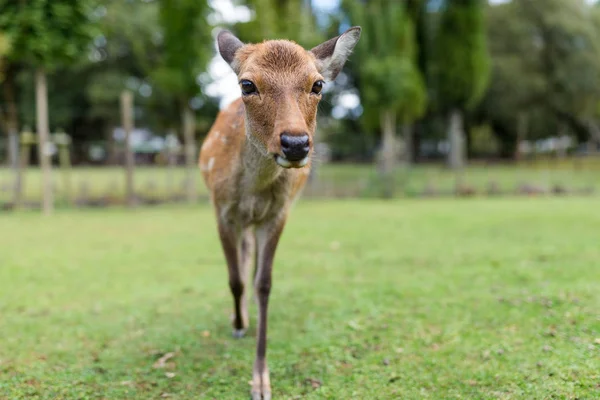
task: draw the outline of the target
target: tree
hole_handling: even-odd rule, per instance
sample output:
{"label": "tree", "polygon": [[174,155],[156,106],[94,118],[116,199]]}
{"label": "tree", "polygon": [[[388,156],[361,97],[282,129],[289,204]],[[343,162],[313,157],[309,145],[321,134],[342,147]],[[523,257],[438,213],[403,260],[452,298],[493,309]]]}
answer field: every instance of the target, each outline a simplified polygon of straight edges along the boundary
{"label": "tree", "polygon": [[88,1],[56,0],[36,0],[24,1],[0,0],[0,7],[3,11],[0,17],[0,30],[7,33],[12,43],[12,50],[9,55],[9,59],[26,63],[35,69],[37,126],[39,157],[43,175],[43,214],[50,214],[53,208],[53,199],[51,173],[51,163],[49,151],[49,126],[46,77],[48,71],[79,58],[92,38],[91,8]]}
{"label": "tree", "polygon": [[484,95],[489,79],[490,63],[487,45],[484,17],[485,2],[481,0],[446,0],[442,10],[434,41],[433,68],[434,82],[436,93],[436,103],[439,108],[448,118],[448,124],[447,128],[449,147],[448,163],[451,168],[458,168],[464,164],[465,152],[464,116],[466,112],[473,109]]}
{"label": "tree", "polygon": [[417,53],[414,26],[402,2],[391,2],[384,0],[374,0],[367,3],[348,1],[342,3],[353,24],[364,26],[362,37],[355,51],[358,62],[353,64],[361,93],[361,101],[365,110],[365,123],[369,129],[380,128],[382,133],[382,166],[381,171],[385,182],[384,197],[393,196],[393,174],[396,155],[395,145],[397,124],[402,124],[404,135],[405,149],[411,148],[411,124],[425,112],[427,98],[423,78],[417,66]]}
{"label": "tree", "polygon": [[247,23],[238,24],[236,28],[243,40],[250,42],[258,42],[268,39],[285,39],[292,40],[308,48],[315,46],[321,43],[324,38],[322,33],[317,28],[315,18],[310,7],[310,2],[305,0],[246,0],[245,3],[255,11],[255,18]]}
{"label": "tree", "polygon": [[10,54],[11,46],[11,42],[8,35],[0,32],[0,82],[3,86],[2,103],[0,118],[2,128],[6,132],[8,145],[7,148],[8,162],[11,167],[16,170],[17,166],[18,140],[18,133],[17,110],[15,96],[15,73],[18,67],[6,58]]}
{"label": "tree", "polygon": [[600,28],[594,21],[595,14],[591,12],[592,6],[582,0],[548,0],[543,8],[532,0],[523,0],[517,4],[517,10],[529,23],[530,32],[536,41],[537,50],[534,54],[539,58],[539,64],[546,83],[543,104],[582,141],[586,140],[590,134],[589,122],[596,115],[600,98],[600,46],[597,41]]}
{"label": "tree", "polygon": [[580,0],[549,0],[543,5],[530,1],[521,1],[487,7],[488,33],[492,63],[492,77],[489,89],[476,111],[477,120],[490,124],[501,143],[501,155],[508,157],[518,157],[518,143],[526,138],[530,140],[558,135],[558,126],[565,127],[581,141],[585,141],[593,134],[600,109],[600,47],[595,39],[600,33],[600,14],[594,14],[597,9]]}
{"label": "tree", "polygon": [[172,101],[159,101],[158,113],[148,109],[154,98],[162,98],[150,84],[149,75],[160,59],[161,51],[159,46],[160,30],[158,19],[158,6],[155,2],[111,0],[104,0],[104,14],[99,21],[99,29],[101,33],[94,42],[93,51],[93,60],[88,66],[89,72],[86,81],[82,83],[89,106],[85,111],[86,117],[97,122],[93,125],[98,127],[107,144],[108,152],[107,163],[115,160],[115,148],[112,135],[114,128],[120,124],[120,115],[119,98],[124,89],[135,93],[136,117],[144,119],[144,125],[154,127],[164,120],[174,120]]}
{"label": "tree", "polygon": [[208,8],[207,2],[193,0],[160,0],[159,22],[162,29],[162,57],[157,68],[152,74],[153,81],[178,104],[185,145],[185,156],[188,173],[187,180],[187,200],[192,203],[196,201],[196,178],[195,180],[196,148],[195,138],[196,122],[193,107],[193,99],[200,95],[197,80],[198,73],[206,67],[212,55],[212,43],[211,28],[205,19]]}

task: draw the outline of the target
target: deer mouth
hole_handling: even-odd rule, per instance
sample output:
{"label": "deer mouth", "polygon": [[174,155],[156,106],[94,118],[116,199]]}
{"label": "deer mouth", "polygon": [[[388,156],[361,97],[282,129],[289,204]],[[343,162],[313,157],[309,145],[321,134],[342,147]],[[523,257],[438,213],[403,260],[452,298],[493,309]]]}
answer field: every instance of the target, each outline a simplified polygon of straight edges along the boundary
{"label": "deer mouth", "polygon": [[301,168],[307,165],[309,160],[309,157],[307,156],[300,160],[296,161],[291,161],[284,157],[280,155],[276,154],[275,156],[275,160],[278,165],[284,168]]}

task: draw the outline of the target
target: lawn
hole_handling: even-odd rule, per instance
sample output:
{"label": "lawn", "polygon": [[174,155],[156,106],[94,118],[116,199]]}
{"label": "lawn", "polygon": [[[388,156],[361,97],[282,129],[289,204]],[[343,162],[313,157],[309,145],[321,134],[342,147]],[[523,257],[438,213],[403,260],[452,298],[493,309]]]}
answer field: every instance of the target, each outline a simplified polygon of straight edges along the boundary
{"label": "lawn", "polygon": [[[560,161],[539,161],[535,163],[525,162],[518,165],[490,165],[474,164],[464,170],[461,181],[479,194],[486,193],[492,184],[502,193],[515,193],[518,187],[525,185],[534,186],[547,191],[558,185],[566,191],[600,190],[600,158],[577,158]],[[373,165],[365,164],[329,164],[318,167],[318,179],[306,189],[305,195],[313,197],[373,197],[379,195],[377,171]],[[441,165],[418,165],[408,170],[400,168],[396,172],[397,196],[414,196],[429,192],[444,194],[452,194],[456,185],[457,174]],[[84,191],[91,198],[105,196],[120,198],[124,197],[125,179],[124,169],[116,167],[77,167],[71,170],[70,186],[73,199],[81,198]],[[134,180],[136,192],[149,197],[161,198],[167,194],[180,195],[184,194],[185,172],[184,168],[175,168],[170,173],[166,167],[140,167],[135,170]],[[29,168],[25,174],[24,185],[24,197],[27,202],[40,202],[41,174],[38,168]],[[0,204],[12,201],[12,186],[13,176],[10,170],[0,167]],[[59,205],[65,200],[65,181],[62,172],[56,168],[53,174],[57,200]],[[198,190],[201,196],[206,197],[207,193],[198,168],[196,175]]]}
{"label": "lawn", "polygon": [[[367,201],[301,201],[294,210],[276,255],[270,314],[268,355],[275,399],[589,399],[600,397],[600,210],[597,199],[572,198]],[[230,336],[229,314],[232,303],[211,209],[205,204],[194,208],[169,206],[128,211],[121,209],[60,211],[49,219],[34,211],[0,215],[2,233],[0,277],[0,399],[247,399],[256,334],[237,341]],[[256,308],[253,304],[251,324],[254,328]]]}

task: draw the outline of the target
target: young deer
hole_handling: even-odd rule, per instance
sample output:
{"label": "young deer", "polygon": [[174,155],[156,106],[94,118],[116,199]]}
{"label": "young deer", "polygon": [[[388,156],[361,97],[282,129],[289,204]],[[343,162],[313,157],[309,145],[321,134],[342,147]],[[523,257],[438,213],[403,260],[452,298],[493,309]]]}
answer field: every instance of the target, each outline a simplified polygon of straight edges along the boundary
{"label": "young deer", "polygon": [[254,284],[258,307],[257,349],[253,372],[251,395],[253,400],[271,398],[269,373],[266,361],[267,313],[274,254],[291,205],[305,183],[310,169],[317,110],[325,80],[334,81],[360,37],[360,27],[353,27],[341,35],[323,43],[309,51],[290,41],[274,40],[256,44],[244,44],[229,31],[220,31],[217,41],[220,54],[237,74],[243,96],[220,112],[202,146],[199,163],[217,215],[218,230],[229,272],[229,284],[234,300],[233,334],[237,339],[243,336],[249,324],[246,297],[246,284],[254,252],[256,261]]}

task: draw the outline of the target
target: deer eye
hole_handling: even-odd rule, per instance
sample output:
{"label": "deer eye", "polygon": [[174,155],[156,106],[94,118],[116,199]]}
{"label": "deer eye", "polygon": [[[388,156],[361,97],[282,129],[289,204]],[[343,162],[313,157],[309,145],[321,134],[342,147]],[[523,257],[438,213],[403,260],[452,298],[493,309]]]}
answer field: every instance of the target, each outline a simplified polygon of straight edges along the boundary
{"label": "deer eye", "polygon": [[257,89],[254,83],[248,80],[241,80],[240,82],[241,88],[243,95],[248,95],[255,94],[257,93]]}
{"label": "deer eye", "polygon": [[316,94],[320,94],[322,90],[324,85],[324,81],[320,80],[313,84],[313,86],[311,90],[311,93]]}

